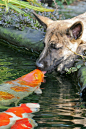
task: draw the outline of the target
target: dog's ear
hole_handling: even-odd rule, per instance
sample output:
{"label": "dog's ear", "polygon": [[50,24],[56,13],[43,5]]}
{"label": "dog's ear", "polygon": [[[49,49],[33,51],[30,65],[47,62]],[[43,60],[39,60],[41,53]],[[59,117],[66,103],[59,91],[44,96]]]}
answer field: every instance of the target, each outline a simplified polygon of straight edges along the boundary
{"label": "dog's ear", "polygon": [[80,38],[83,32],[83,25],[81,21],[77,21],[79,22],[75,22],[68,30],[67,28],[67,34],[69,38],[74,39],[76,40]]}
{"label": "dog's ear", "polygon": [[54,21],[46,17],[42,16],[39,15],[34,12],[33,13],[34,15],[38,21],[44,28],[45,29]]}

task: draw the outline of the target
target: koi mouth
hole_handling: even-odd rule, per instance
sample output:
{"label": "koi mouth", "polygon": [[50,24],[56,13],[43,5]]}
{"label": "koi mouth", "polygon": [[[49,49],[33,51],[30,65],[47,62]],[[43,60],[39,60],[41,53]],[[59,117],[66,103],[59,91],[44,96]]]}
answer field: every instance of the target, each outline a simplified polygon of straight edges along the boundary
{"label": "koi mouth", "polygon": [[46,71],[42,71],[44,75],[45,73],[46,75]]}

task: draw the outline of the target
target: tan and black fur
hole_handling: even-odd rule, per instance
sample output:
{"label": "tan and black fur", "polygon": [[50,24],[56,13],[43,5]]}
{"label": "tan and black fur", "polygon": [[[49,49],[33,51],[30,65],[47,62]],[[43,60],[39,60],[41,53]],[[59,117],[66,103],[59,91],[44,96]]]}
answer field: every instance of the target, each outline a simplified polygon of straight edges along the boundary
{"label": "tan and black fur", "polygon": [[78,57],[75,53],[74,55],[75,52],[79,54],[83,55],[83,52],[86,48],[86,13],[80,15],[71,19],[64,20],[60,20],[54,21],[46,17],[41,16],[37,14],[34,11],[34,15],[41,25],[45,28],[46,28],[46,33],[44,41],[44,49],[40,55],[39,59],[36,62],[37,67],[42,70],[48,71],[49,72],[56,68],[57,66],[57,71],[61,72],[62,74],[65,70],[65,68],[71,68],[69,67],[73,66],[74,62]]}

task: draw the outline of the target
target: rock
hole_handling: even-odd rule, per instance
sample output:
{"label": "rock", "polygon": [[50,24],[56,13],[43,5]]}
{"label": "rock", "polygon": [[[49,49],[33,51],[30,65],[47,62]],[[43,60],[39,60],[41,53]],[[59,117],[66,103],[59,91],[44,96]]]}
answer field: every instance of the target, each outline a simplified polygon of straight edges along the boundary
{"label": "rock", "polygon": [[79,70],[78,73],[78,77],[80,88],[80,94],[83,99],[86,100],[86,66],[82,66]]}
{"label": "rock", "polygon": [[44,37],[44,32],[40,31],[41,30],[36,30],[29,27],[26,27],[23,31],[17,30],[13,27],[7,28],[3,28],[1,25],[0,27],[0,38],[5,40],[14,45],[21,47],[23,47],[29,50],[30,49],[37,51],[39,51],[43,49],[43,43],[42,42],[44,41],[42,41]]}
{"label": "rock", "polygon": [[62,14],[64,14],[68,19],[68,15],[70,19],[70,17],[74,17],[85,12],[86,12],[86,0],[85,1],[75,2],[78,4],[74,5],[64,5],[64,7],[65,8],[58,10],[62,12]]}

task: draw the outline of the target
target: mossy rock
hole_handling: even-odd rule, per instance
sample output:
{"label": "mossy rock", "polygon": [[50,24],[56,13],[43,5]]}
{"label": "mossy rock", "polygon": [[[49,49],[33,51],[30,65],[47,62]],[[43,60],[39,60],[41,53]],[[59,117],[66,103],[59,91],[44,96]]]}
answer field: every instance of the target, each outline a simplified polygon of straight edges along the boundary
{"label": "mossy rock", "polygon": [[13,27],[7,28],[3,28],[1,25],[0,27],[0,38],[3,39],[11,44],[21,47],[27,48],[28,50],[32,49],[31,50],[39,51],[43,49],[43,44],[44,32],[43,32],[40,30],[36,30],[29,27],[27,27],[22,31],[18,30]]}

